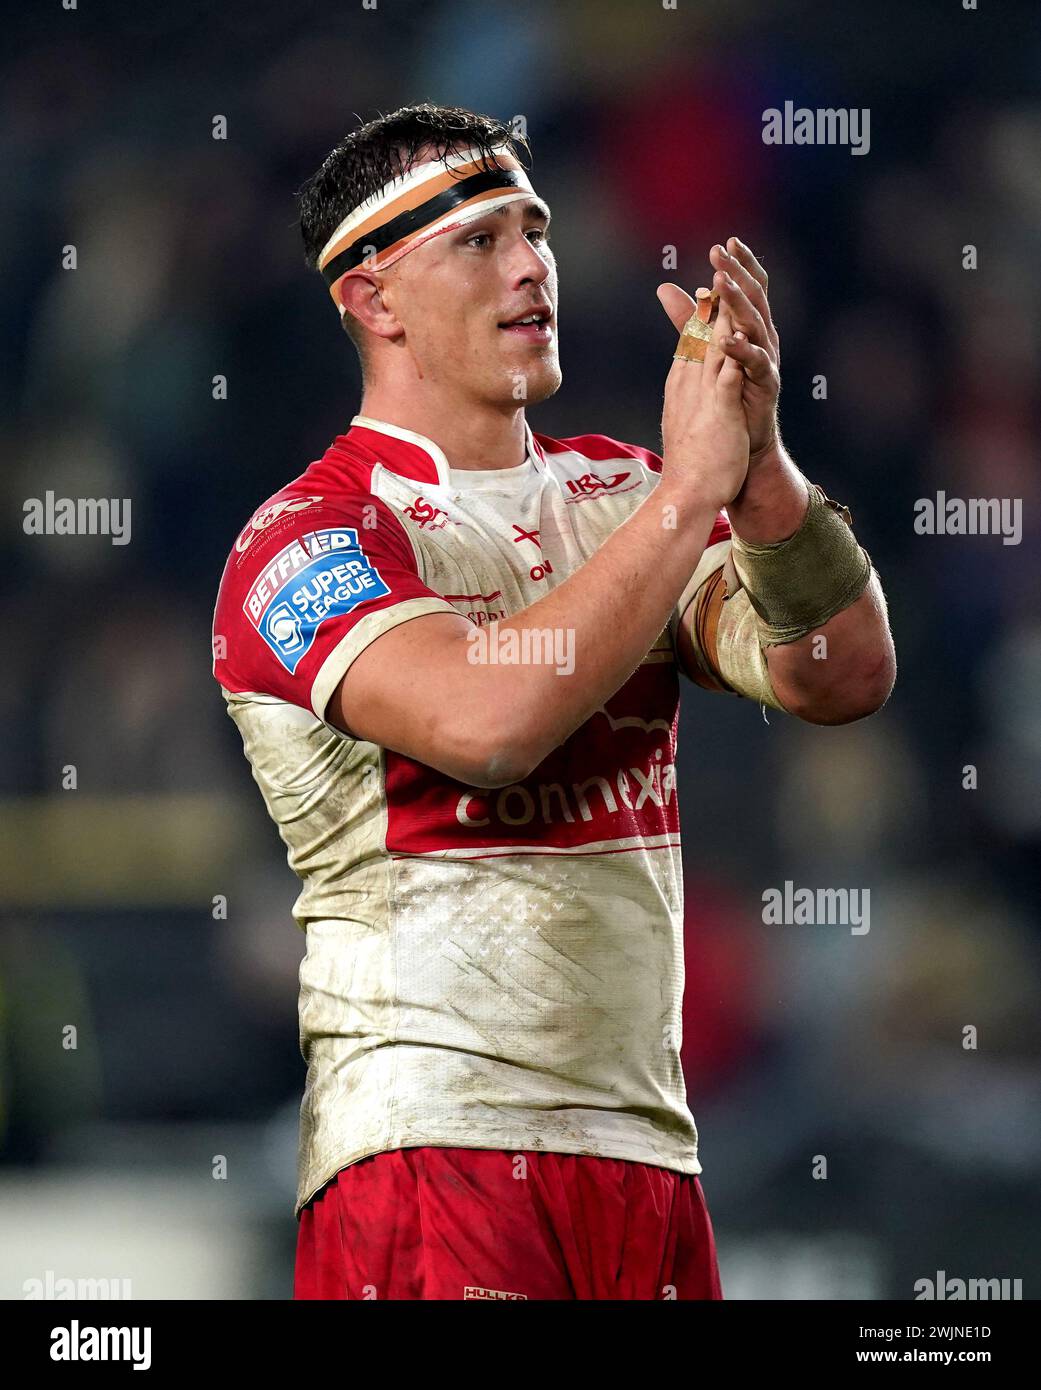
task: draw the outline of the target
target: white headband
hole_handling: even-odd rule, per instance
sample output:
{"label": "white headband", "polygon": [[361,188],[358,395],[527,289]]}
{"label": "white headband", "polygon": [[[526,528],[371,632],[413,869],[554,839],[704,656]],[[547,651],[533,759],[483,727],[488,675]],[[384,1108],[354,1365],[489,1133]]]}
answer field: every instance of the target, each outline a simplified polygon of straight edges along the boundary
{"label": "white headband", "polygon": [[346,312],[338,290],[346,277],[357,270],[382,271],[431,238],[454,229],[520,199],[529,199],[535,194],[524,170],[507,145],[495,146],[493,166],[478,149],[469,149],[414,166],[353,209],[329,238],[317,261],[341,316]]}

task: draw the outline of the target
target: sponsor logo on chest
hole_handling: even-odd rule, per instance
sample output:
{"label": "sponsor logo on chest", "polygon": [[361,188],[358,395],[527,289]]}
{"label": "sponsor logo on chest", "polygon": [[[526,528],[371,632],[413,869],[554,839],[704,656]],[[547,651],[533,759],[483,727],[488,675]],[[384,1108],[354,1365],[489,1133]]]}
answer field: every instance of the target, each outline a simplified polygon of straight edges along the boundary
{"label": "sponsor logo on chest", "polygon": [[457,525],[461,524],[457,519],[450,517],[444,509],[434,505],[422,496],[416,496],[412,502],[403,506],[404,515],[417,524],[420,529],[438,530],[445,528],[448,524]]}
{"label": "sponsor logo on chest", "polygon": [[567,502],[572,503],[619,492],[626,492],[639,485],[639,479],[634,480],[628,487],[622,486],[634,475],[627,470],[602,476],[592,472],[587,472],[576,478],[566,478],[564,481],[567,492]]}

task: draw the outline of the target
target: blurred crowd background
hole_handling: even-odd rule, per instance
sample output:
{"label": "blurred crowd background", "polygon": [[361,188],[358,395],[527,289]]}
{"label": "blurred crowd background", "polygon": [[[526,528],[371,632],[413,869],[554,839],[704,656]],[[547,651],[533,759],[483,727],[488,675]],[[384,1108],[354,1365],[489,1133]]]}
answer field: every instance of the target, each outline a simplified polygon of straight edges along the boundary
{"label": "blurred crowd background", "polygon": [[[0,675],[0,911],[0,1297],[21,1298],[26,1278],[131,1278],[134,1297],[287,1297],[291,1289],[297,1112],[304,1079],[295,1019],[302,936],[289,916],[296,889],[210,672],[211,611],[226,552],[256,505],[321,454],[359,405],[357,365],[319,278],[304,268],[293,193],[357,120],[423,99],[526,120],[536,187],[554,209],[564,388],[530,418],[556,437],[593,431],[654,447],[674,335],[654,296],[658,282],[707,283],[709,245],[736,232],[763,256],[783,349],[782,431],[803,471],[845,504],[886,585],[899,660],[898,688],[882,714],[846,728],[818,729],[688,686],[680,722],[680,780],[687,895],[684,1065],[728,1298],[912,1298],[919,1277],[1023,1278],[1025,1298],[1041,1294],[1039,930],[1041,611],[1037,414],[1041,361],[1041,46],[1036,9],[1028,5],[755,3],[447,0],[328,5],[225,2],[25,6],[7,13],[0,79],[3,516],[0,613],[16,644]],[[132,498],[132,541],[24,534],[23,502],[54,495]],[[784,105],[871,108],[870,150],[763,145],[762,113]],[[785,884],[870,889],[870,929],[763,925],[762,893]],[[1023,537],[917,535],[915,500],[946,495],[1021,500]]]}

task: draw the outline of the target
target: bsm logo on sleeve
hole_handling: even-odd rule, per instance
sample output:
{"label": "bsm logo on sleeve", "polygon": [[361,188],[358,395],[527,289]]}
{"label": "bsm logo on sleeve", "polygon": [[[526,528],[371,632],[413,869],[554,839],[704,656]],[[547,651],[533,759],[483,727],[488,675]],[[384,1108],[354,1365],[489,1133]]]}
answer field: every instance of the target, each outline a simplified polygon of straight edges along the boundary
{"label": "bsm logo on sleeve", "polygon": [[356,529],[323,529],[300,536],[281,550],[255,579],[243,603],[243,611],[283,666],[292,674],[313,643],[318,628],[326,619],[349,612],[358,604],[387,595],[391,591],[359,545]]}

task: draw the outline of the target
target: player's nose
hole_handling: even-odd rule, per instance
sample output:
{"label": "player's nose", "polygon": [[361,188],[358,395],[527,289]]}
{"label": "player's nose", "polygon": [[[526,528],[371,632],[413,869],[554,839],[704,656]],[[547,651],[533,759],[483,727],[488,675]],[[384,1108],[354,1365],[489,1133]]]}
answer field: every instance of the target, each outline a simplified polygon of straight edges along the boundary
{"label": "player's nose", "polygon": [[550,266],[526,235],[522,235],[511,249],[508,265],[508,276],[511,287],[515,288],[530,284],[541,285],[550,275]]}

